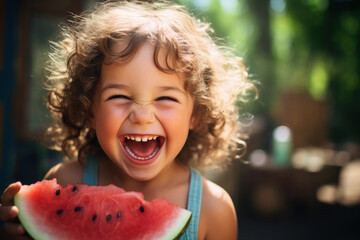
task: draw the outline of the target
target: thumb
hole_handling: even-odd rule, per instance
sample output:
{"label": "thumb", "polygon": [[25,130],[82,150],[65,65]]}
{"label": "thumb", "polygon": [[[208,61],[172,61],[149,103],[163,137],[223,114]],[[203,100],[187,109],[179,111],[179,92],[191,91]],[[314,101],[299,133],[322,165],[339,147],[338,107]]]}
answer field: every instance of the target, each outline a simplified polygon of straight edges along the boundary
{"label": "thumb", "polygon": [[16,193],[20,191],[22,185],[21,182],[17,182],[8,186],[8,187],[3,193],[1,197],[1,204],[5,206],[10,206],[14,205],[13,199]]}

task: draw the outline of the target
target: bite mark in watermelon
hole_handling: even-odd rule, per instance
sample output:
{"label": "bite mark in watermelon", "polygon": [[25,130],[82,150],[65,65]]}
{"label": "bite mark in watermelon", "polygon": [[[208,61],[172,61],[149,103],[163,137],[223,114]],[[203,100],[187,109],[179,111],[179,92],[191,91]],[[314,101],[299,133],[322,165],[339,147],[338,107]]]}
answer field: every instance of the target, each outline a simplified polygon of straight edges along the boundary
{"label": "bite mark in watermelon", "polygon": [[103,186],[91,186],[83,184],[70,184],[65,187],[58,185],[56,179],[52,180],[44,180],[31,185],[23,185],[19,192],[15,196],[14,201],[19,210],[19,218],[24,227],[27,231],[34,239],[43,240],[51,239],[52,240],[76,240],[125,239],[129,240],[134,239],[178,239],[186,230],[190,222],[191,216],[191,212],[175,205],[166,200],[158,198],[151,201],[145,201],[142,193],[136,192],[128,192],[113,185]]}

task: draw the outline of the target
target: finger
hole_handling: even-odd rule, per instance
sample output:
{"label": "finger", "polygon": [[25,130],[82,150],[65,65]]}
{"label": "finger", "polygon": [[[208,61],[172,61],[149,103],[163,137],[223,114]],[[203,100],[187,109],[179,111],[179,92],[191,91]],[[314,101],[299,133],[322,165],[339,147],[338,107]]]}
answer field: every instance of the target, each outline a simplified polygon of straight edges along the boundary
{"label": "finger", "polygon": [[1,204],[7,206],[13,205],[13,198],[16,193],[20,190],[22,185],[21,184],[20,182],[16,182],[8,186],[8,187],[3,193],[1,197]]}
{"label": "finger", "polygon": [[3,224],[3,228],[5,231],[6,232],[11,235],[21,235],[25,233],[25,231],[22,225],[18,223],[6,222]]}
{"label": "finger", "polygon": [[6,221],[14,218],[17,217],[18,213],[18,208],[15,206],[2,206],[0,203],[0,219],[4,221]]}
{"label": "finger", "polygon": [[[12,227],[11,225],[9,226],[7,222],[3,229],[4,231],[3,235],[5,236],[5,239],[10,240],[33,240],[33,239],[24,229],[21,225],[19,227],[17,230],[15,225],[19,225],[19,224],[14,224]],[[24,231],[25,233],[23,234]]]}

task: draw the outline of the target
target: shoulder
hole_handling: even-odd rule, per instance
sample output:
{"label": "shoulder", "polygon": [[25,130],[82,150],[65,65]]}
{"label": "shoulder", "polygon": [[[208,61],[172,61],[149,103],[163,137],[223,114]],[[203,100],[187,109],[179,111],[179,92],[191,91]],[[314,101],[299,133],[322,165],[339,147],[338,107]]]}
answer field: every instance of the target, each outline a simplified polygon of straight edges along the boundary
{"label": "shoulder", "polygon": [[231,198],[227,192],[222,188],[216,184],[204,178],[203,179],[203,192],[202,199],[201,216],[202,222],[205,226],[205,233],[203,232],[204,239],[237,239],[237,218],[235,208]]}
{"label": "shoulder", "polygon": [[59,184],[65,186],[69,183],[80,183],[82,182],[83,170],[83,166],[77,161],[67,161],[58,164],[51,168],[46,174],[44,178],[48,180],[56,178],[58,183]]}

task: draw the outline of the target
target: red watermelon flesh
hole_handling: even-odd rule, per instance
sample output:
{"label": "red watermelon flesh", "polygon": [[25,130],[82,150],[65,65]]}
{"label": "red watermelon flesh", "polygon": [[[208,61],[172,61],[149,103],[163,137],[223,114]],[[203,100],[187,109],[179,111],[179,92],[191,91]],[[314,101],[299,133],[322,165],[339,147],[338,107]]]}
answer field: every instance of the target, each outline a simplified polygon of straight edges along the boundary
{"label": "red watermelon flesh", "polygon": [[16,195],[14,199],[15,203],[19,210],[19,219],[29,234],[35,239],[43,240],[47,239],[56,240],[65,239],[63,240],[120,239],[177,239],[184,233],[191,219],[191,212],[185,209],[180,208],[166,200],[160,198],[149,201],[144,200],[143,194],[138,192],[128,192],[113,185],[105,186],[90,186],[83,184],[70,184],[65,187],[59,186],[55,180],[44,180],[28,186],[24,184],[21,189]]}

